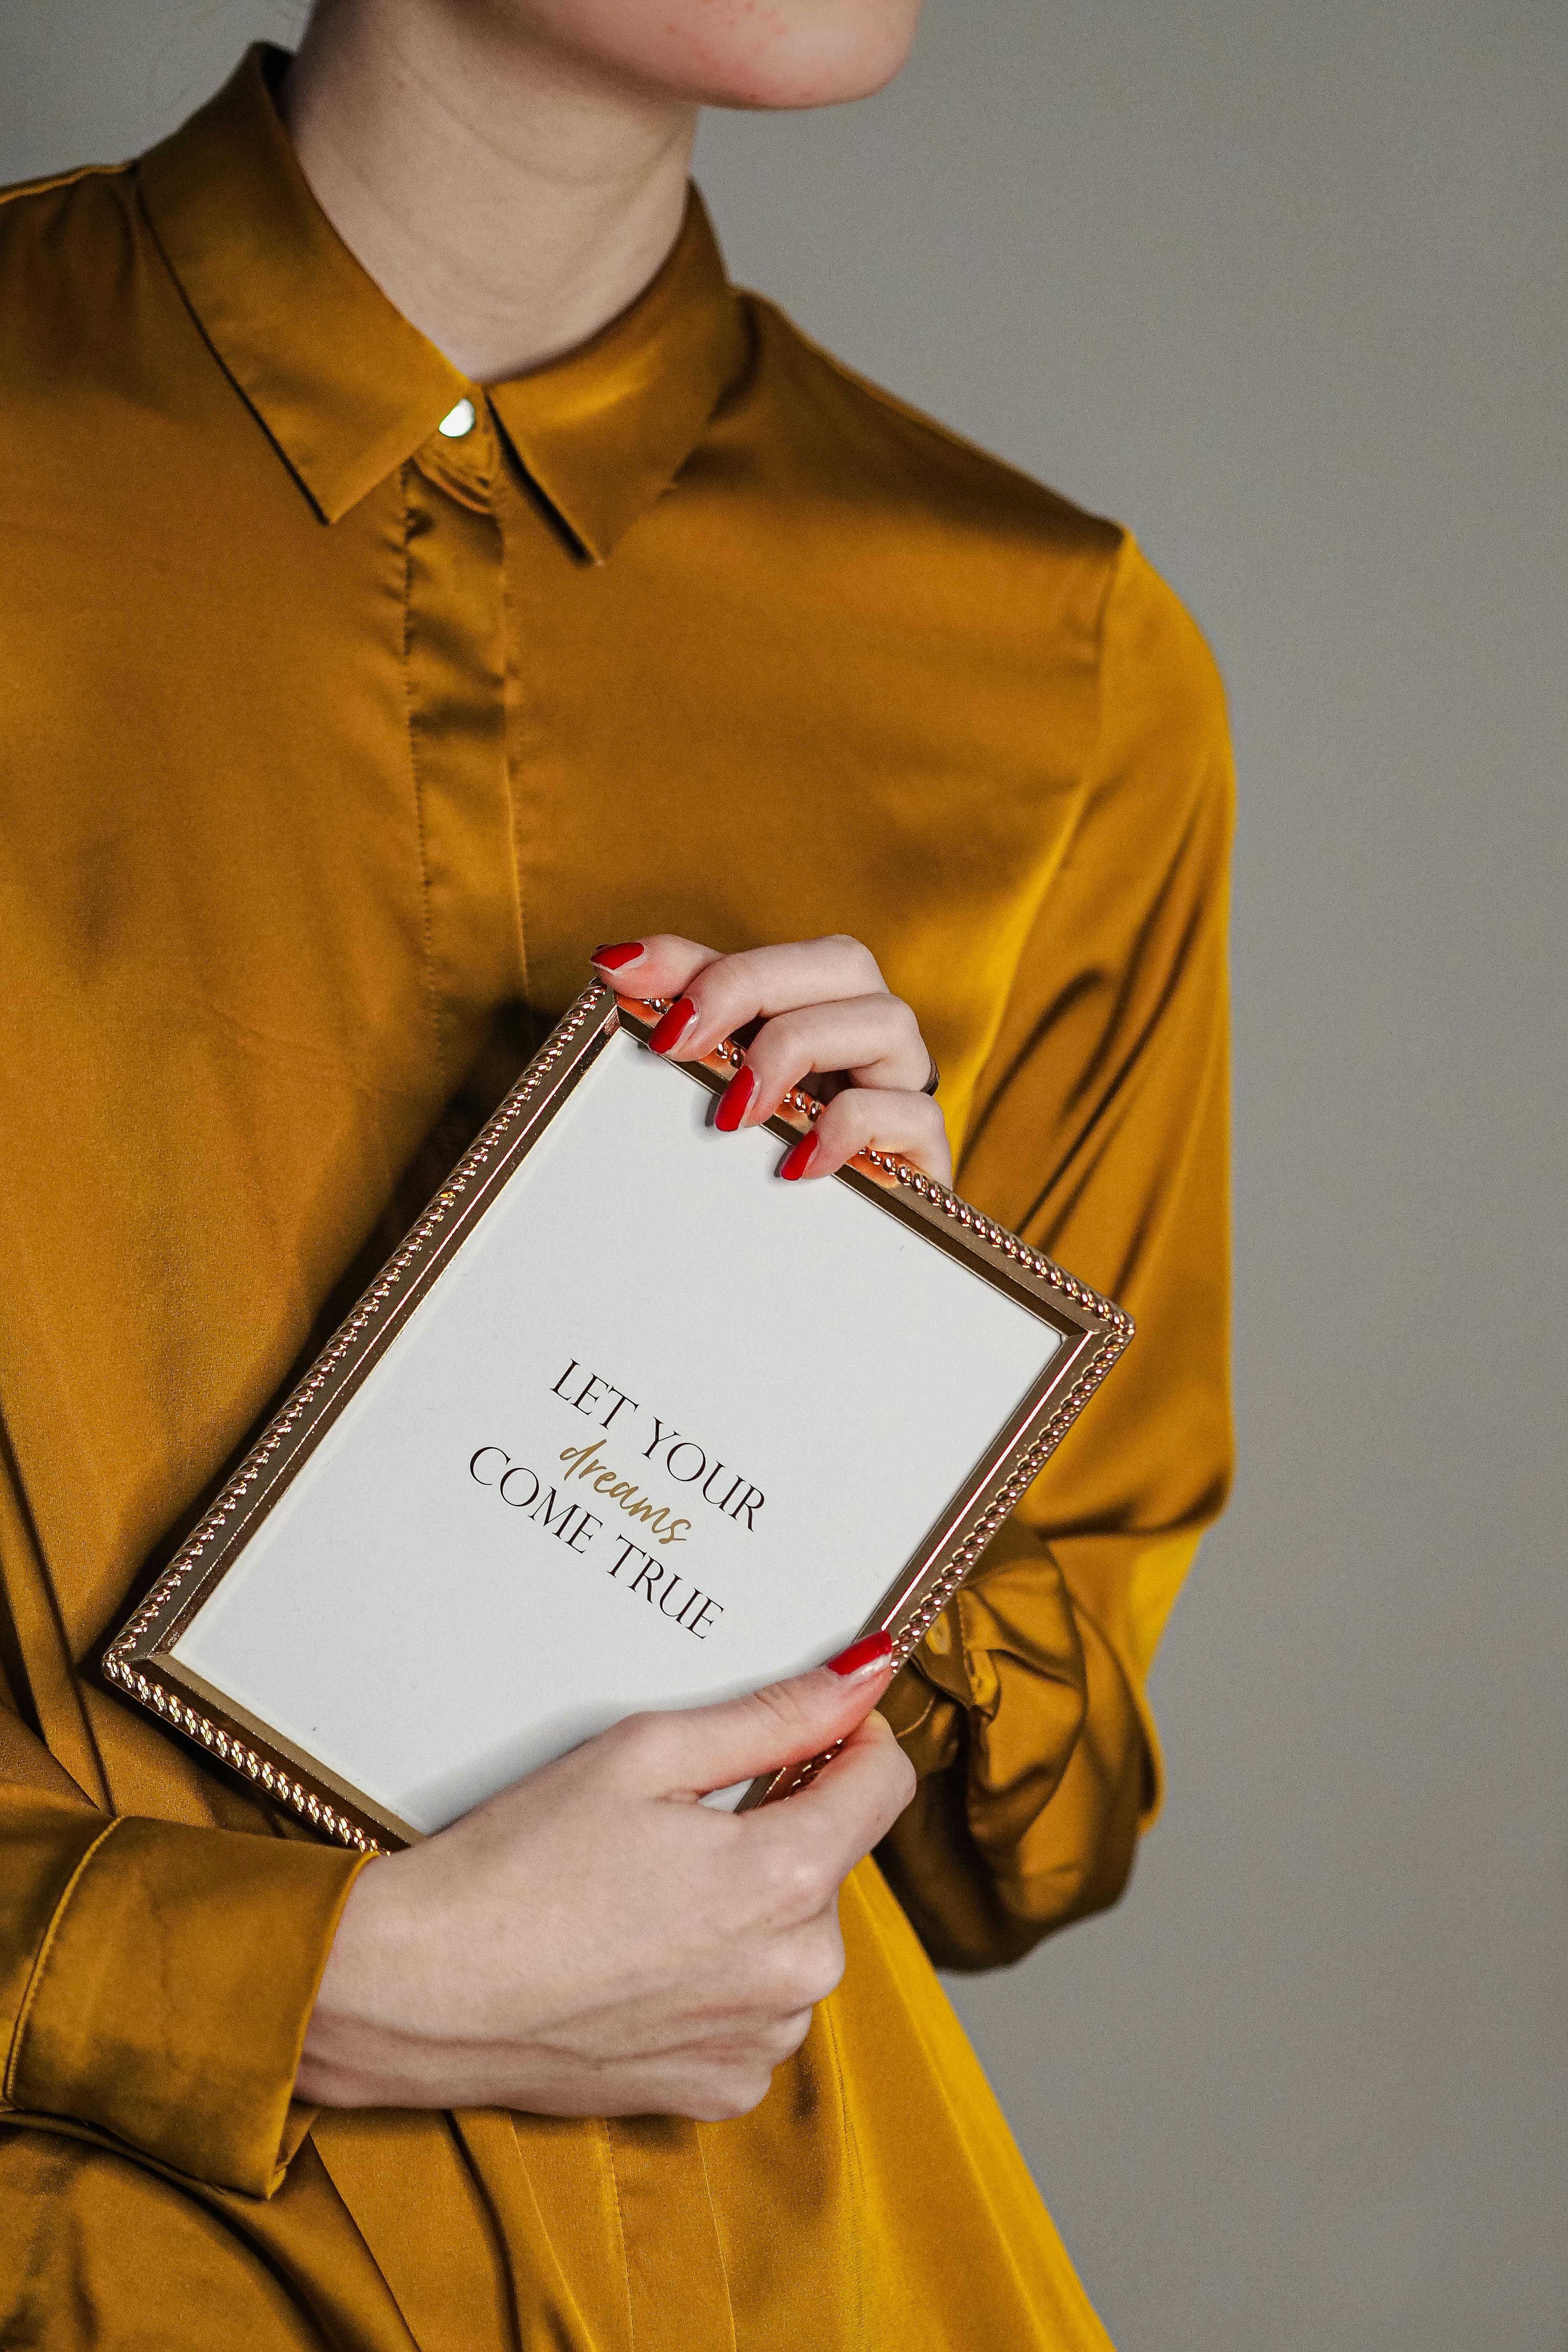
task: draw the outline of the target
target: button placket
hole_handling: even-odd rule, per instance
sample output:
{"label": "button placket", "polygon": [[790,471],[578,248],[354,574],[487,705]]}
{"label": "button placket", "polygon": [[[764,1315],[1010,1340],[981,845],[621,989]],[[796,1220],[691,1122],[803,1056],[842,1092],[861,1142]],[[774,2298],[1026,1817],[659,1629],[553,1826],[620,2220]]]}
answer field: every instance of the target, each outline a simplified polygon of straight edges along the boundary
{"label": "button placket", "polygon": [[407,572],[405,632],[408,715],[424,867],[429,973],[448,1087],[461,1091],[477,1078],[483,1093],[510,1081],[510,1068],[489,1072],[498,1016],[523,995],[505,719],[504,592],[500,526],[472,474],[449,484],[431,443],[425,445],[405,475]]}

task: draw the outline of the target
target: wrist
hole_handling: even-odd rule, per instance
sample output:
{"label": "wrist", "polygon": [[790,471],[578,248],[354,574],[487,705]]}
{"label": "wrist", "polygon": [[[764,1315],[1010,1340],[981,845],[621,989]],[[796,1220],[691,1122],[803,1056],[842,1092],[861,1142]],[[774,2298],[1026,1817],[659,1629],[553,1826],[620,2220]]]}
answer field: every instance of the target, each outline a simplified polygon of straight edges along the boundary
{"label": "wrist", "polygon": [[[414,1914],[406,1897],[405,1855],[374,1858],[358,1874],[344,1904],[307,2026],[295,2088],[297,2097],[327,2105],[389,2105],[389,2062],[401,2046],[423,2038],[413,2034],[407,1991],[414,1972]],[[404,2045],[396,2072],[405,2074],[414,2053]]]}

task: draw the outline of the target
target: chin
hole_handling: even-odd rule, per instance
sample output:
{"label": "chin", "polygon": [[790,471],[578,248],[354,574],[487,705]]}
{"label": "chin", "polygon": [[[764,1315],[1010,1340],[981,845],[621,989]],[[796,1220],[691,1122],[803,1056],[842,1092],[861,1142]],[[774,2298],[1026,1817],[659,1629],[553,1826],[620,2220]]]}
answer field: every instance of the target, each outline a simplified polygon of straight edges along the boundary
{"label": "chin", "polygon": [[787,110],[845,103],[876,93],[897,75],[912,46],[921,0],[512,0],[516,14],[586,62],[618,72],[663,95],[719,108]]}

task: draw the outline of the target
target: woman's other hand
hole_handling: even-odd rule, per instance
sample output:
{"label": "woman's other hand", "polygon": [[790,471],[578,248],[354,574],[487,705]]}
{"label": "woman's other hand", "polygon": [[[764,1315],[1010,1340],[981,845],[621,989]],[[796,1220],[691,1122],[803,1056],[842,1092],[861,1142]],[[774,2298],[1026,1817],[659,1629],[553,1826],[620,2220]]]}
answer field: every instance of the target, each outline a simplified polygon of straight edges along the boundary
{"label": "woman's other hand", "polygon": [[[718,2120],[749,2112],[806,2035],[814,2006],[837,1986],[844,1967],[837,1903],[843,1878],[888,1832],[914,1792],[914,1774],[876,1707],[890,1676],[886,1640],[737,1702],[633,1717],[522,1780],[435,1837],[362,1870],[349,1895],[306,2037],[296,2095],[330,2106],[496,2106],[552,2115],[668,2114]],[[787,1801],[739,1816],[698,1802],[700,1795],[830,1749],[844,1744],[812,1783]]]}
{"label": "woman's other hand", "polygon": [[944,1184],[951,1182],[951,1157],[942,1114],[924,1089],[935,1066],[912,1010],[889,992],[869,949],[842,934],[724,955],[674,935],[652,935],[643,940],[599,948],[591,961],[601,977],[624,995],[672,1000],[650,1042],[656,1051],[700,1060],[725,1036],[758,1024],[720,1106],[715,1123],[727,1132],[764,1123],[791,1089],[814,1076],[827,1104],[813,1129],[786,1156],[779,1172],[789,1178],[826,1176],[867,1147],[900,1156]]}

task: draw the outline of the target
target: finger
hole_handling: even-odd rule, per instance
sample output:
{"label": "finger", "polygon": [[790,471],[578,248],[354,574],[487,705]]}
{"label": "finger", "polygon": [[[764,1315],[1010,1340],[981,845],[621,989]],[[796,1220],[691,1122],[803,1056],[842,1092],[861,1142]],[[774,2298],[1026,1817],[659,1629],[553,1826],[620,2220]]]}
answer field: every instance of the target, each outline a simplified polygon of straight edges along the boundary
{"label": "finger", "polygon": [[917,1783],[915,1770],[883,1717],[870,1714],[809,1784],[783,1802],[763,1806],[742,1821],[750,1835],[772,1847],[781,1863],[781,1878],[786,1885],[793,1874],[802,1881],[802,1901],[808,1906],[818,1893],[826,1898],[888,1832],[913,1797]]}
{"label": "finger", "polygon": [[679,998],[700,971],[720,959],[717,950],[676,935],[652,934],[643,940],[606,944],[595,949],[590,960],[600,978],[620,994],[638,998]]}
{"label": "finger", "polygon": [[835,1664],[813,1669],[741,1698],[701,1707],[642,1715],[604,1737],[618,1741],[634,1781],[647,1795],[696,1796],[803,1762],[848,1738],[880,1697],[890,1677],[888,1637],[880,1634],[850,1647]]}
{"label": "finger", "polygon": [[701,2042],[649,2057],[639,2051],[598,2065],[585,2064],[580,2053],[530,2050],[525,2081],[507,2103],[554,2115],[596,2116],[673,2115],[706,2121],[730,2121],[749,2113],[768,2095],[773,2067],[800,2046],[811,2026],[809,2010],[788,2029],[729,2044]]}
{"label": "finger", "polygon": [[703,2064],[689,2084],[658,2106],[638,2107],[636,2112],[669,2113],[704,2122],[735,2121],[756,2109],[766,2096],[773,2084],[773,2063],[755,2057],[716,2066]]}
{"label": "finger", "polygon": [[720,1124],[727,1129],[764,1123],[790,1090],[810,1073],[846,1073],[856,1087],[916,1090],[928,1075],[931,1058],[913,1012],[904,1002],[885,992],[795,1010],[768,1020],[749,1045],[742,1068],[731,1082]]}
{"label": "finger", "polygon": [[924,1094],[850,1089],[838,1094],[822,1110],[809,1133],[787,1153],[779,1171],[790,1181],[829,1175],[858,1153],[868,1149],[904,1160],[946,1186],[952,1182],[952,1160],[943,1115],[937,1102]]}
{"label": "finger", "polygon": [[791,1012],[800,1007],[886,992],[870,950],[847,936],[831,935],[821,939],[773,945],[712,959],[681,983],[680,994],[661,1025],[658,1050],[677,1052],[681,1059],[698,1060],[733,1031],[757,1019]]}
{"label": "finger", "polygon": [[700,2069],[726,2064],[763,2064],[772,2069],[796,2052],[809,2032],[814,2012],[814,2004],[783,2016],[765,2013],[720,2018],[710,2032],[686,2042],[682,2048],[658,2054],[668,2065],[684,2065],[689,2074]]}

